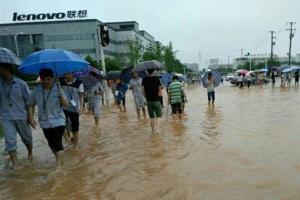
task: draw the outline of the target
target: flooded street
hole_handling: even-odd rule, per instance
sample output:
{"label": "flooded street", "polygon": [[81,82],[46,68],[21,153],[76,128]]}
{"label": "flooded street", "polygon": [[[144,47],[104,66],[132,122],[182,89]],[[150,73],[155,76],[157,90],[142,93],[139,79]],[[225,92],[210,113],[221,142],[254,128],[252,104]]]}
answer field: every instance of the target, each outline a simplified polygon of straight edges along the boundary
{"label": "flooded street", "polygon": [[[161,125],[161,133],[157,136],[152,136],[148,120],[137,120],[132,97],[129,91],[128,96],[128,112],[120,114],[117,107],[103,108],[100,131],[93,129],[94,122],[92,116],[86,114],[81,116],[80,146],[78,150],[66,149],[64,154],[62,171],[56,174],[52,173],[55,166],[55,160],[40,129],[34,130],[34,162],[29,164],[26,160],[25,146],[19,141],[18,157],[22,169],[11,175],[5,174],[0,174],[0,199],[6,200],[15,199],[28,199],[35,200],[46,199],[145,200],[151,199],[172,200],[215,200],[219,199],[230,200],[296,200],[300,198],[300,123],[299,119],[300,107],[299,103],[300,92],[298,88],[273,88],[266,86],[261,89],[256,87],[241,89],[227,85],[216,89],[216,105],[212,107],[207,106],[207,98],[206,89],[200,87],[187,89],[188,103],[186,109],[189,118],[183,122],[173,122],[170,117],[167,121],[164,113]],[[0,173],[8,168],[7,163],[8,159],[4,150],[4,142],[1,138],[0,147]]]}

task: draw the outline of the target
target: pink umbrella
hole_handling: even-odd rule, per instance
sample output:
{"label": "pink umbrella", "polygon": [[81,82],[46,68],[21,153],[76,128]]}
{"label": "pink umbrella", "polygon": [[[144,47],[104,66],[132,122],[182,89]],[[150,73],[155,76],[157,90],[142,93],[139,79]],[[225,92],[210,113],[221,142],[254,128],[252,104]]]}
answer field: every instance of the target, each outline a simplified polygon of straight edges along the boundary
{"label": "pink umbrella", "polygon": [[245,75],[246,77],[246,75],[248,71],[249,70],[242,69],[241,70],[237,70],[236,73],[238,74]]}
{"label": "pink umbrella", "polygon": [[246,76],[254,76],[254,74],[255,76],[254,71],[248,71],[246,74]]}

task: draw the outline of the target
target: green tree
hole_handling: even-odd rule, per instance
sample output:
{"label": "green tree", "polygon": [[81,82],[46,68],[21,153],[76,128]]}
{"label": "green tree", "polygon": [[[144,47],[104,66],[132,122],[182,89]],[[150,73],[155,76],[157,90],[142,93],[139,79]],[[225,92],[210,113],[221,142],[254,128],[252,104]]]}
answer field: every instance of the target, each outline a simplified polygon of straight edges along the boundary
{"label": "green tree", "polygon": [[[117,70],[121,70],[121,66],[118,58],[112,58],[114,59],[109,58],[105,58],[105,62],[106,70],[107,72]],[[91,65],[92,66],[100,70],[102,70],[102,64],[98,62],[89,55],[85,57],[85,60],[89,62]]]}
{"label": "green tree", "polygon": [[110,59],[112,58],[106,58],[105,61],[106,66],[106,70],[107,72],[112,71],[117,71],[121,70],[121,66],[119,60],[116,58]]}
{"label": "green tree", "polygon": [[143,55],[144,47],[142,43],[142,40],[137,36],[136,36],[132,39],[128,39],[126,43],[127,43],[126,45],[129,51],[128,50],[128,55],[129,61],[131,66],[134,66],[142,59]]}
{"label": "green tree", "polygon": [[155,43],[149,43],[145,49],[143,56],[143,59],[144,61],[149,60],[157,60],[161,62],[165,61],[164,60],[164,46],[158,41],[153,42]]}
{"label": "green tree", "polygon": [[90,65],[96,68],[100,69],[100,66],[98,62],[89,55],[85,57],[85,60],[90,63]]}
{"label": "green tree", "polygon": [[175,72],[175,68],[176,56],[177,51],[174,51],[173,48],[172,42],[168,42],[170,43],[168,45],[164,47],[164,61],[166,69],[166,71],[171,72]]}

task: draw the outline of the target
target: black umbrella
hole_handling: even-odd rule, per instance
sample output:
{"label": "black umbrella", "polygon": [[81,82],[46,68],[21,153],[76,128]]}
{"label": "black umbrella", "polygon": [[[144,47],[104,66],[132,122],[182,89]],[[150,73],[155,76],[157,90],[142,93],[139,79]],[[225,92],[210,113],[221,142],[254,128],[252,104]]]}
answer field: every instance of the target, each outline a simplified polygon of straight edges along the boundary
{"label": "black umbrella", "polygon": [[145,61],[137,64],[133,69],[133,71],[138,71],[136,72],[142,71],[146,71],[148,69],[153,69],[157,70],[163,68],[164,65],[160,62],[156,60],[148,60],[150,61]]}
{"label": "black umbrella", "polygon": [[4,48],[1,47],[0,50],[0,62],[2,63],[6,63],[14,65],[20,65],[21,63],[21,61],[11,50]]}
{"label": "black umbrella", "polygon": [[132,77],[132,71],[133,67],[128,67],[126,68],[125,68],[121,71],[120,78],[121,79],[126,83],[128,84],[130,81]]}
{"label": "black umbrella", "polygon": [[111,71],[107,73],[105,77],[106,80],[116,80],[120,78],[121,72],[122,71]]}

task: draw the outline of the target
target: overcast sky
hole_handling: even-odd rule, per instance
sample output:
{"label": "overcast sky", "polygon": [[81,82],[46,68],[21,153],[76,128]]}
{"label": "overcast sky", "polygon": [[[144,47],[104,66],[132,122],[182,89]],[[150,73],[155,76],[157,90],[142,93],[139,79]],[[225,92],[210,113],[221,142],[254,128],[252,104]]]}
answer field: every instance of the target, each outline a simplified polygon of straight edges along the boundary
{"label": "overcast sky", "polygon": [[[54,12],[72,10],[84,9],[88,10],[88,18],[92,19],[96,18],[103,22],[112,21],[121,21],[134,20],[138,22],[141,29],[145,30],[154,36],[158,40],[165,44],[172,40],[175,49],[178,51],[177,57],[184,62],[199,62],[199,52],[201,52],[203,64],[207,59],[214,58],[218,58],[222,59],[222,63],[227,63],[227,56],[235,57],[239,56],[241,49],[244,49],[244,53],[249,52],[255,54],[270,53],[270,30],[277,31],[276,36],[277,37],[274,52],[279,55],[287,55],[289,42],[286,22],[293,21],[297,22],[295,28],[300,30],[300,0],[52,0],[48,1],[36,0],[0,0],[0,23],[7,23],[12,22],[12,12],[18,12],[24,14],[46,12]],[[300,53],[300,34],[296,32],[293,42],[292,54]]]}

